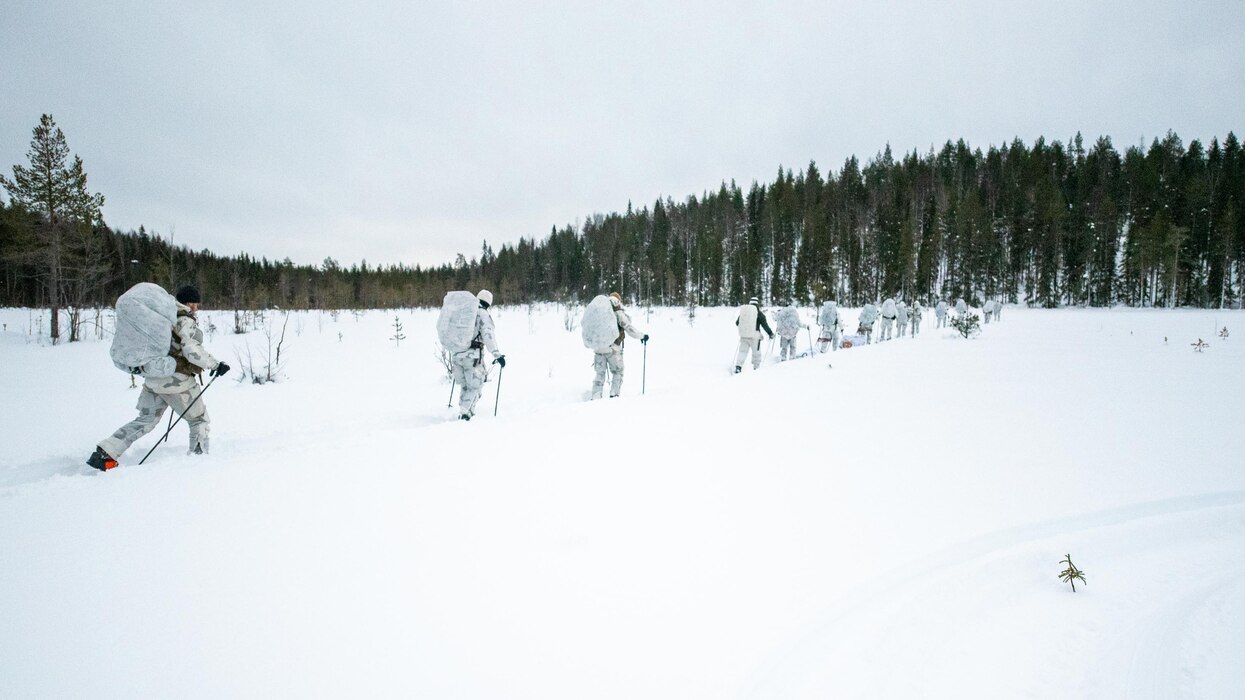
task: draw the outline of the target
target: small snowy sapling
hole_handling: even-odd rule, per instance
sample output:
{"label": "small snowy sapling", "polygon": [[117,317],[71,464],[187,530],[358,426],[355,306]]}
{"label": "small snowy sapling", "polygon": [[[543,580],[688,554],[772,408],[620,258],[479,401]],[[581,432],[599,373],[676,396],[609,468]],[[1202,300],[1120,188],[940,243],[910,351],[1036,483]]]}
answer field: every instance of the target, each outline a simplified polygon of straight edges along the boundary
{"label": "small snowy sapling", "polygon": [[400,321],[399,317],[395,316],[393,325],[394,329],[394,333],[390,339],[394,340],[397,346],[400,347],[400,342],[407,337],[403,334],[403,327]]}
{"label": "small snowy sapling", "polygon": [[951,320],[951,326],[957,330],[964,338],[971,338],[981,333],[980,320],[977,314],[970,313],[962,316],[958,315]]}
{"label": "small snowy sapling", "polygon": [[1229,336],[1229,331],[1226,326],[1221,329],[1218,335],[1220,339],[1227,340]]}
{"label": "small snowy sapling", "polygon": [[1070,558],[1070,554],[1066,554],[1064,559],[1060,563],[1067,563],[1067,568],[1062,571],[1059,576],[1060,580],[1070,584],[1074,593],[1075,591],[1075,581],[1080,580],[1083,585],[1087,585],[1085,578],[1084,573],[1075,567]]}
{"label": "small snowy sapling", "polygon": [[1209,344],[1204,342],[1201,338],[1198,338],[1196,342],[1191,344],[1191,345],[1197,353],[1202,353],[1205,349],[1209,347]]}

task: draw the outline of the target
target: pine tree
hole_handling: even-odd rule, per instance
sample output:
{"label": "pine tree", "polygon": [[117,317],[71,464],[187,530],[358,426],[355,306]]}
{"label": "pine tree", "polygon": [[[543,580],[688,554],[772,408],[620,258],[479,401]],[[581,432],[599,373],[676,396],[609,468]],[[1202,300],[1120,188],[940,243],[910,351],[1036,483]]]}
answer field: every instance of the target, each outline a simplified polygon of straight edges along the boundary
{"label": "pine tree", "polygon": [[70,152],[64,135],[50,114],[43,114],[34,130],[28,157],[31,167],[13,165],[13,180],[0,176],[0,183],[8,192],[14,203],[35,213],[40,219],[37,242],[30,252],[46,285],[47,300],[51,314],[50,336],[54,343],[60,338],[59,311],[65,299],[67,282],[73,279],[72,258],[77,253],[69,236],[75,233],[81,234],[84,226],[88,238],[92,226],[100,220],[100,209],[105,201],[103,195],[88,193],[87,178],[81,158],[77,156],[67,165]]}

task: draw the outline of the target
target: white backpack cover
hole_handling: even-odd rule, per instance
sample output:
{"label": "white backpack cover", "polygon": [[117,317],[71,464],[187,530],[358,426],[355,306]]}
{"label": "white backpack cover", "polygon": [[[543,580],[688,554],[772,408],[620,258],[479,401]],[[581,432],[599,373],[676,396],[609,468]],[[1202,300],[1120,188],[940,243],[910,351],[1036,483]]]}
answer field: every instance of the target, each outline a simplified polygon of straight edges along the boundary
{"label": "white backpack cover", "polygon": [[895,301],[889,298],[883,302],[881,309],[881,315],[888,317],[895,317],[897,313]]}
{"label": "white backpack cover", "polygon": [[838,320],[838,316],[836,303],[829,301],[823,303],[819,316],[818,323],[821,327],[831,328],[836,327]]}
{"label": "white backpack cover", "polygon": [[170,354],[173,328],[177,318],[177,301],[165,290],[154,283],[139,283],[120,296],[116,303],[116,328],[110,348],[110,356],[115,366],[125,372],[151,378],[170,377],[176,370],[176,361]]}
{"label": "white backpack cover", "polygon": [[792,307],[784,307],[778,311],[776,321],[777,331],[779,335],[785,338],[792,338],[798,335],[801,324],[797,310]]}
{"label": "white backpack cover", "polygon": [[443,348],[452,353],[462,352],[470,349],[476,333],[476,316],[480,303],[476,296],[466,291],[451,291],[445,295],[437,323],[437,329],[439,340]]}
{"label": "white backpack cover", "polygon": [[617,316],[610,297],[603,295],[598,295],[586,306],[581,322],[581,332],[584,345],[595,352],[601,353],[608,352],[618,339],[620,332]]}
{"label": "white backpack cover", "polygon": [[746,303],[739,308],[738,330],[740,338],[755,338],[757,334],[758,307]]}

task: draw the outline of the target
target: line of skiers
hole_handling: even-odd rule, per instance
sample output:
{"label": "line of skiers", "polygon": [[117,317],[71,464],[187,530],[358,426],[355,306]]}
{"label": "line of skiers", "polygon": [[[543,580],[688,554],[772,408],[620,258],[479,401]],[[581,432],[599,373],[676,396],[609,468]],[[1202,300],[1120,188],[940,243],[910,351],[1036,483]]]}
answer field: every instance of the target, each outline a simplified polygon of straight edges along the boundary
{"label": "line of skiers", "polygon": [[[156,428],[168,406],[189,423],[189,455],[208,452],[210,419],[201,397],[201,374],[206,370],[212,378],[223,376],[231,368],[206,351],[196,315],[202,299],[193,286],[181,287],[172,298],[154,284],[139,284],[118,301],[118,331],[111,351],[115,365],[145,379],[137,404],[139,415],[99,443],[86,463],[102,472],[117,467],[117,460],[134,442]],[[446,352],[453,381],[460,386],[459,419],[470,421],[487,377],[486,350],[495,364],[504,369],[507,359],[498,346],[495,326],[489,312],[494,295],[484,288],[476,294],[453,292],[447,293],[438,322],[438,334]],[[625,372],[624,343],[628,335],[646,345],[650,335],[636,328],[623,306],[620,293],[595,298],[586,308],[582,324],[585,345],[594,351],[591,399],[602,399],[608,373],[611,398],[619,396]],[[781,337],[780,362],[797,357],[796,344],[800,330],[812,330],[800,317],[794,299],[784,299],[775,315],[777,331],[771,328],[756,296],[740,307],[736,321],[739,337],[734,370],[738,375],[751,354],[752,369],[760,369],[763,337]],[[910,307],[889,297],[880,304],[866,303],[860,312],[856,338],[871,344],[874,324],[880,321],[879,341],[905,336],[908,327],[914,337],[918,334],[924,309],[918,300]],[[843,320],[834,300],[823,302],[817,320],[820,330],[815,348],[820,353],[852,345],[842,336]],[[982,310],[987,323],[999,320],[1003,303],[988,299]],[[934,305],[937,327],[945,327],[949,306],[944,299]],[[968,312],[964,299],[957,299],[954,309],[961,316]],[[138,298],[137,306],[130,304],[122,314],[123,304],[130,295]],[[162,342],[169,345],[164,356]]]}

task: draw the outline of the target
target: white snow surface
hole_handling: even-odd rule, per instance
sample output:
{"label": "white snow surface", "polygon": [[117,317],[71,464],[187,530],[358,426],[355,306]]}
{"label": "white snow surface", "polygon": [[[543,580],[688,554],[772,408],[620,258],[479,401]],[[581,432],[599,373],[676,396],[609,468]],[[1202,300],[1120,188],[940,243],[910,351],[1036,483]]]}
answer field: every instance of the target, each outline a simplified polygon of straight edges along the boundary
{"label": "white snow surface", "polygon": [[[32,337],[39,311],[0,309],[0,396],[0,698],[256,697],[587,698],[1239,698],[1245,684],[1245,584],[1245,312],[1008,309],[974,341],[925,321],[921,336],[780,363],[732,377],[736,309],[698,309],[691,325],[683,309],[628,310],[648,334],[646,395],[640,395],[645,347],[629,338],[622,398],[587,403],[593,360],[558,306],[493,309],[507,368],[486,385],[475,421],[458,422],[434,348],[436,311],[291,314],[283,380],[263,387],[224,377],[204,397],[212,419],[212,454],[187,457],[183,424],[144,466],[137,463],[163,429],[141,440],[105,475],[82,464],[97,442],[133,416],[138,392],[109,362],[107,339],[48,347]],[[232,314],[211,313],[217,328],[205,347],[236,368],[238,347],[263,343],[262,333],[230,335]],[[1057,578],[1066,553],[1087,576],[1075,593]],[[408,339],[391,341],[396,314]]]}

